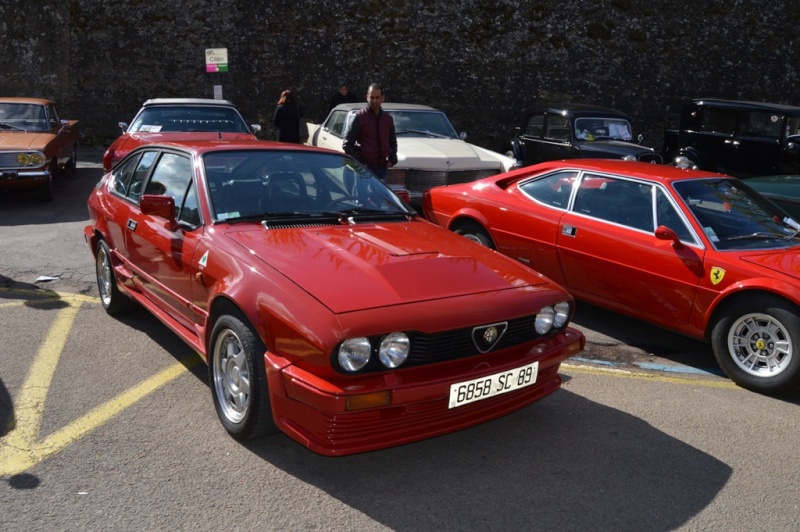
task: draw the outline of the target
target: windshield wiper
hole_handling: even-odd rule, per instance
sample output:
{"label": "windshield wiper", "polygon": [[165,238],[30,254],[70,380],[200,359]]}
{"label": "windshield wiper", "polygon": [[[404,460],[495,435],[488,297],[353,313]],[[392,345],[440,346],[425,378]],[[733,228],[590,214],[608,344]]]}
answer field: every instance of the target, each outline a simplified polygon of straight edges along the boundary
{"label": "windshield wiper", "polygon": [[724,241],[730,241],[748,239],[790,239],[794,237],[797,233],[790,235],[785,235],[776,233],[762,232],[754,232],[754,233],[743,235],[739,235],[725,238]]}
{"label": "windshield wiper", "polygon": [[405,130],[396,131],[396,135],[411,133],[422,134],[422,135],[431,136],[439,138],[453,138],[443,134],[437,133],[430,131],[426,131],[414,129],[407,129]]}
{"label": "windshield wiper", "polygon": [[0,122],[0,126],[5,127],[3,128],[11,129],[19,131],[26,131],[26,129],[6,123],[2,122]]}

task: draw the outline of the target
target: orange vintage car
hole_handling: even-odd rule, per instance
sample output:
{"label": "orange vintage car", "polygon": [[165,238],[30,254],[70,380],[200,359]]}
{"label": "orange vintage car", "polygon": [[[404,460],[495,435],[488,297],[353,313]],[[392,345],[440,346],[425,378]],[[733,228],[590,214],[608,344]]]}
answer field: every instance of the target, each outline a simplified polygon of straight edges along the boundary
{"label": "orange vintage car", "polygon": [[74,171],[77,160],[77,150],[79,142],[79,131],[78,120],[69,120],[61,119],[56,103],[50,100],[38,98],[4,97],[0,99],[0,189],[23,188],[37,188],[41,199],[46,201],[53,200],[53,178],[60,170]]}

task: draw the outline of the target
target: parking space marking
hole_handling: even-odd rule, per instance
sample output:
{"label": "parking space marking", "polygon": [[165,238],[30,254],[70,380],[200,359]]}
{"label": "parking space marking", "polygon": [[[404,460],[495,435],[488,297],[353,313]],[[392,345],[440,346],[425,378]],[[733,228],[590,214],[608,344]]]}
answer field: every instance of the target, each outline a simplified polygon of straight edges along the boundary
{"label": "parking space marking", "polygon": [[635,379],[647,379],[685,385],[690,385],[714,388],[719,388],[745,390],[734,383],[730,381],[718,380],[711,380],[700,378],[683,378],[671,376],[667,376],[655,373],[650,373],[611,368],[594,367],[576,364],[562,363],[560,368],[566,373],[575,372],[593,374],[618,376],[616,377]]}
{"label": "parking space marking", "polygon": [[[60,293],[58,299],[69,304],[64,308],[60,309],[37,354],[14,404],[14,423],[7,435],[0,439],[0,477],[22,473],[57,453],[108,421],[132,405],[188,371],[201,360],[196,356],[191,356],[174,364],[116,396],[39,441],[39,435],[47,394],[59,360],[67,343],[73,325],[82,304],[87,301],[98,303],[99,299]],[[40,301],[52,301],[51,297]]]}

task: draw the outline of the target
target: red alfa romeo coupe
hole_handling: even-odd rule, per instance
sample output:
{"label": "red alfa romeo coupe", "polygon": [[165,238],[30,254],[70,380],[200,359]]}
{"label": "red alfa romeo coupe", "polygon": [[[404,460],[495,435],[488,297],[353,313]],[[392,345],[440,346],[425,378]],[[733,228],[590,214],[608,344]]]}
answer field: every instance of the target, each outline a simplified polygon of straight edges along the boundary
{"label": "red alfa romeo coupe", "polygon": [[770,395],[792,391],[800,385],[800,224],[742,182],[725,175],[645,163],[605,160],[571,160],[544,163],[471,183],[433,189],[422,198],[425,217],[487,247],[493,248],[531,267],[566,287],[577,298],[711,343],[717,361],[729,377],[743,387]]}
{"label": "red alfa romeo coupe", "polygon": [[247,439],[280,430],[312,450],[325,455],[342,455],[402,444],[475,425],[519,409],[559,389],[559,364],[585,347],[584,335],[568,326],[574,307],[570,294],[542,275],[421,219],[357,161],[340,153],[311,147],[255,141],[210,140],[146,145],[135,149],[104,176],[88,200],[91,221],[84,234],[94,256],[101,302],[109,314],[123,312],[134,302],[151,312],[199,353],[208,365],[213,401],[223,426],[235,439]]}

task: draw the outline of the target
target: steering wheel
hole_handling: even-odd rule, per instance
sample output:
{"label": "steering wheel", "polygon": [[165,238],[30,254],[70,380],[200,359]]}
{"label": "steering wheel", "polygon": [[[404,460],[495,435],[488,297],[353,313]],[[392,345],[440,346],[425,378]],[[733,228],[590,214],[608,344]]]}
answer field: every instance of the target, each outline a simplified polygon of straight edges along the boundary
{"label": "steering wheel", "polygon": [[352,201],[360,202],[359,198],[355,196],[343,196],[333,200],[327,203],[323,208],[323,210],[329,210],[340,204],[344,204],[345,202]]}

